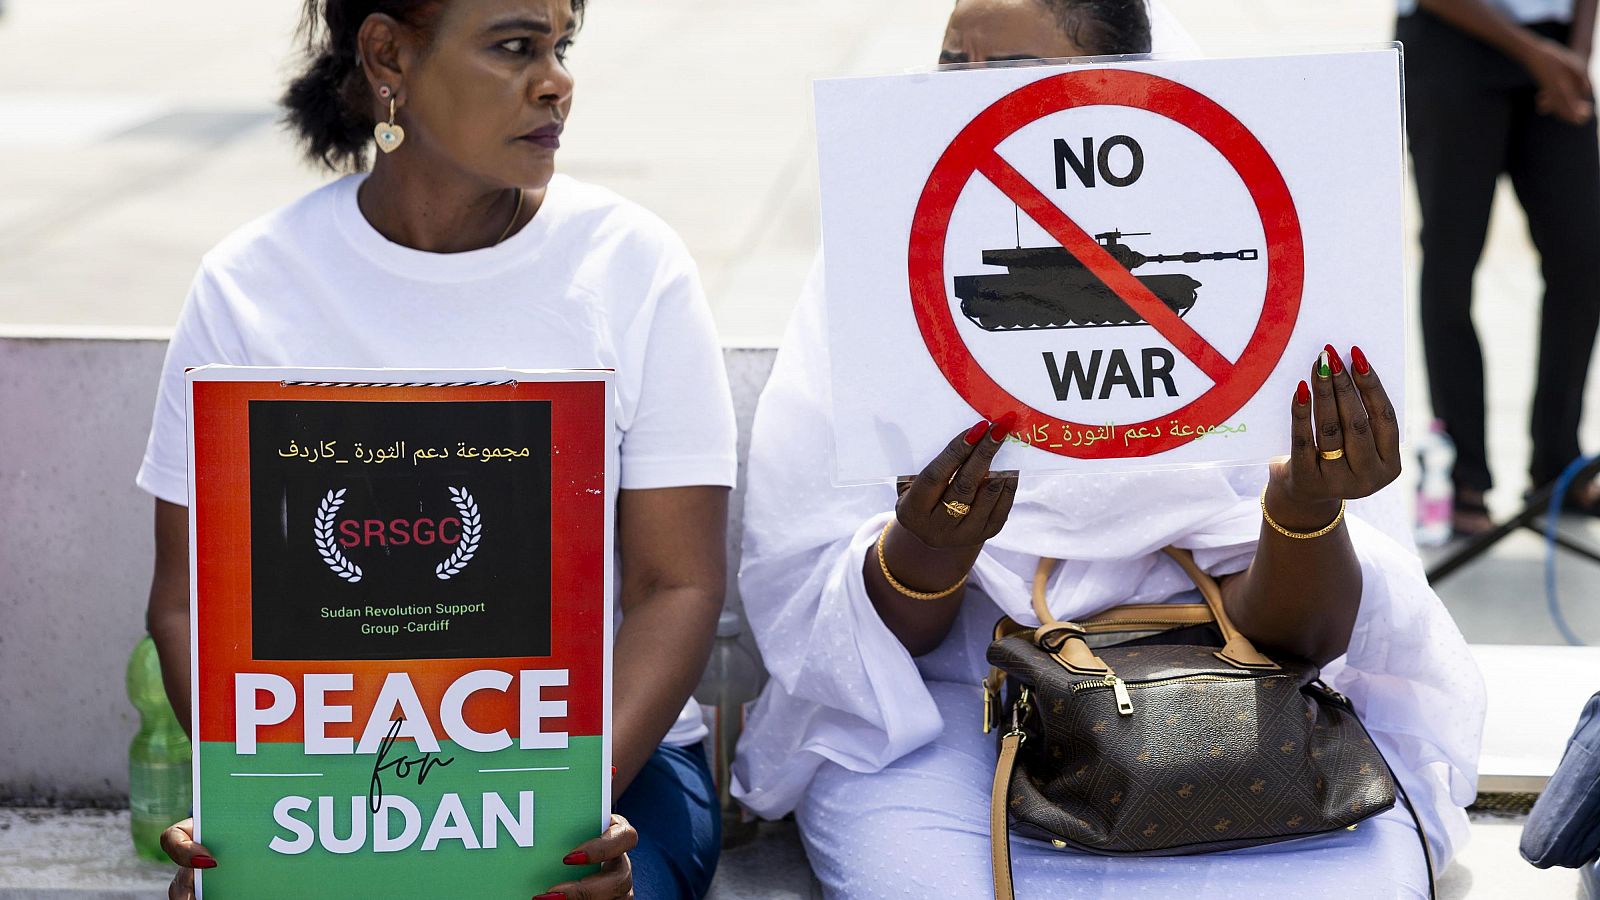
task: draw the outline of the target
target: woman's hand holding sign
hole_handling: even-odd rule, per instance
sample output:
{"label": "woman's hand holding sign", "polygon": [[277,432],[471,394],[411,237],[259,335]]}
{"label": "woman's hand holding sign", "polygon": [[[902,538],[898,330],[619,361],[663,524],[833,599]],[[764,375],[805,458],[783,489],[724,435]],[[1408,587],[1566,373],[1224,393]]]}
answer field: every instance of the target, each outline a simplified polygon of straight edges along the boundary
{"label": "woman's hand holding sign", "polygon": [[1009,435],[1018,416],[1013,412],[992,423],[981,421],[951,441],[915,478],[905,484],[896,507],[896,523],[929,548],[952,550],[976,549],[1001,530],[1009,513],[1016,486],[1015,473],[989,477],[992,460]]}
{"label": "woman's hand holding sign", "polygon": [[638,844],[638,833],[626,819],[613,813],[611,825],[602,835],[579,846],[563,860],[570,865],[600,864],[600,871],[577,881],[562,883],[541,894],[535,896],[533,900],[631,900],[634,896],[631,866],[626,853]]}
{"label": "woman's hand holding sign", "polygon": [[1353,369],[1347,371],[1337,351],[1329,344],[1314,364],[1309,384],[1301,382],[1291,409],[1291,454],[1273,465],[1266,497],[1267,513],[1290,530],[1310,532],[1332,521],[1343,501],[1369,496],[1394,481],[1401,471],[1398,424],[1395,410],[1376,373],[1358,346],[1351,349]]}
{"label": "woman's hand holding sign", "polygon": [[1400,472],[1399,429],[1395,410],[1377,374],[1359,348],[1351,348],[1354,371],[1347,371],[1337,352],[1329,344],[1315,362],[1309,384],[1301,382],[1291,405],[1291,453],[1273,464],[1260,502],[1264,520],[1256,556],[1248,571],[1222,579],[1225,602],[1237,626],[1257,644],[1323,664],[1345,653],[1361,603],[1362,571],[1344,524],[1344,502],[1373,494],[1393,482]]}
{"label": "woman's hand holding sign", "polygon": [[[566,882],[536,896],[533,900],[631,900],[634,896],[630,862],[626,854],[638,844],[638,833],[624,817],[613,813],[610,825],[602,835],[582,844],[562,860],[569,865],[600,865],[600,871],[576,881]],[[217,860],[193,838],[193,818],[186,819],[166,830],[161,837],[162,848],[180,868],[167,891],[168,900],[194,900],[194,870],[216,868]]]}
{"label": "woman's hand holding sign", "polygon": [[[1372,495],[1394,481],[1401,469],[1397,415],[1378,375],[1359,348],[1352,348],[1353,371],[1348,369],[1330,344],[1314,363],[1310,385],[1302,381],[1291,404],[1291,453],[1273,464],[1261,501],[1264,520],[1256,559],[1248,571],[1223,579],[1225,598],[1241,630],[1263,645],[1323,664],[1344,652],[1360,606],[1361,570],[1343,523],[1344,502]],[[986,541],[998,534],[1009,516],[1017,485],[1016,473],[991,476],[989,466],[1017,419],[1010,413],[995,423],[981,422],[954,438],[915,478],[902,482],[895,517],[863,561],[863,574],[870,598],[885,624],[914,655],[931,651],[946,636],[958,610],[966,577]]]}
{"label": "woman's hand holding sign", "polygon": [[170,884],[167,893],[168,900],[194,900],[194,870],[216,867],[217,862],[204,847],[193,840],[193,818],[177,823],[163,832],[160,839],[161,847],[180,868]]}
{"label": "woman's hand holding sign", "polygon": [[915,477],[902,483],[894,517],[865,558],[863,572],[868,592],[883,621],[914,655],[931,651],[947,633],[959,606],[967,574],[986,541],[1000,532],[1009,514],[1017,487],[1016,473],[990,474],[992,460],[1013,429],[1017,416],[1010,412],[994,422],[981,421],[957,436]]}

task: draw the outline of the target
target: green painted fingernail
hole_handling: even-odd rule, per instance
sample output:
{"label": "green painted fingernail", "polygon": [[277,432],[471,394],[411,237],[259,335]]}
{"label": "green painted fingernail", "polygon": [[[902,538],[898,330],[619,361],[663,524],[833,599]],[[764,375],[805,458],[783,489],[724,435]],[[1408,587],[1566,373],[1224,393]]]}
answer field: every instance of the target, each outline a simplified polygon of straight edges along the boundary
{"label": "green painted fingernail", "polygon": [[1319,354],[1318,372],[1318,376],[1323,379],[1327,379],[1331,377],[1331,370],[1327,353],[1325,350]]}

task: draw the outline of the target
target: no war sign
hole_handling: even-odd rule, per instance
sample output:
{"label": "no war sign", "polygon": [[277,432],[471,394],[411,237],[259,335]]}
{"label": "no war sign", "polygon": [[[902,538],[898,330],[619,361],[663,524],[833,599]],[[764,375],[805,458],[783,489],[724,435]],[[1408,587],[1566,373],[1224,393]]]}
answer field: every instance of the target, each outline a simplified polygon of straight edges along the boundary
{"label": "no war sign", "polygon": [[1125,61],[968,70],[820,81],[815,89],[822,197],[824,271],[832,371],[837,482],[865,482],[918,472],[951,436],[977,419],[1017,413],[1018,426],[994,467],[1032,472],[1087,472],[1262,461],[1288,452],[1291,398],[1324,344],[1361,347],[1380,373],[1397,408],[1403,408],[1404,330],[1401,200],[1403,183],[1399,50],[1385,49],[1269,58]]}

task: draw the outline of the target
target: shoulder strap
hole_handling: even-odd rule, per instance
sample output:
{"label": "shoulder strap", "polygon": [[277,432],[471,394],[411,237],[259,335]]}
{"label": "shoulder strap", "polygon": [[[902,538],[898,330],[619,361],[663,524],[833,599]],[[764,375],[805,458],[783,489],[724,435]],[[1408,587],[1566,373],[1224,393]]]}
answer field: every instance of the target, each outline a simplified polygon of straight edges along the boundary
{"label": "shoulder strap", "polygon": [[1404,803],[1414,822],[1422,849],[1428,880],[1429,900],[1436,900],[1437,894],[1435,867],[1425,829],[1416,810],[1405,789],[1403,784],[1388,765],[1385,758],[1385,765],[1390,771],[1391,776],[1400,797]]}
{"label": "shoulder strap", "polygon": [[1003,736],[996,768],[991,799],[991,850],[995,900],[1013,900],[1012,870],[1009,848],[1008,797],[1011,778],[1022,735],[1016,731]]}
{"label": "shoulder strap", "polygon": [[[1423,855],[1427,875],[1430,900],[1437,900],[1436,872],[1435,866],[1425,827],[1400,778],[1389,763],[1381,748],[1373,740],[1372,745],[1394,784],[1398,799],[1403,802],[1414,823]],[[1323,695],[1349,712],[1358,726],[1370,742],[1371,736],[1349,698],[1335,691],[1319,680],[1312,685],[1322,688]]]}

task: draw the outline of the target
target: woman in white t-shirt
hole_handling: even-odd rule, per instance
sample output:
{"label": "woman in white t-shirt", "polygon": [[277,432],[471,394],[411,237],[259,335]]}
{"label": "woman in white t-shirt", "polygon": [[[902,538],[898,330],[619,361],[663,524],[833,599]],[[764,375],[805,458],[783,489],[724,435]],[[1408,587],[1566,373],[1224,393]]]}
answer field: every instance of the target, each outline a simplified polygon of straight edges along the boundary
{"label": "woman in white t-shirt", "polygon": [[[725,372],[694,264],[677,236],[659,219],[605,190],[553,174],[555,152],[572,103],[573,81],[564,60],[583,11],[583,0],[308,0],[306,18],[311,62],[285,94],[288,118],[314,160],[355,173],[365,169],[369,141],[379,146],[370,174],[350,174],[239,230],[205,255],[168,350],[147,452],[137,480],[156,499],[156,562],[148,615],[172,704],[183,722],[189,721],[189,611],[184,368],[211,363],[263,366],[609,368],[617,370],[616,420],[620,623],[615,642],[614,741],[616,821],[607,833],[574,850],[567,863],[603,863],[600,873],[550,888],[542,897],[699,897],[706,891],[717,859],[719,815],[700,743],[705,729],[689,695],[704,665],[724,592],[726,501],[735,474],[734,423]],[[169,854],[183,866],[171,896],[190,896],[191,868],[218,864],[181,825],[163,836]]]}

